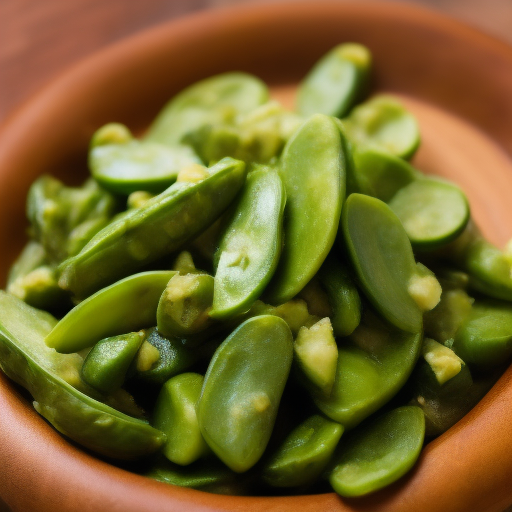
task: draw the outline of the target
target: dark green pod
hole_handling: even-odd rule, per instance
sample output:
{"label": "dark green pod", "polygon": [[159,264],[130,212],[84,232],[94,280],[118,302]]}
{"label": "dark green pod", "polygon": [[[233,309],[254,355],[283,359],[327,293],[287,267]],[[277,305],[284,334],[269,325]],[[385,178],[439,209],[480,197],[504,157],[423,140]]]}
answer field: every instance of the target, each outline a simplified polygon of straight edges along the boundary
{"label": "dark green pod", "polygon": [[101,392],[106,394],[114,392],[122,386],[125,380],[127,372],[132,362],[144,339],[144,333],[140,331],[107,338],[96,343],[85,359],[81,371],[81,375],[84,381],[91,386]]}
{"label": "dark green pod", "polygon": [[318,415],[313,415],[303,422],[292,431],[264,465],[262,469],[262,476],[266,483],[275,487],[295,487],[314,483],[326,467],[343,433],[343,426]]}
{"label": "dark green pod", "polygon": [[177,272],[171,271],[155,271],[135,274],[101,290],[75,307],[63,318],[59,322],[46,338],[46,344],[60,352],[75,352],[91,346],[97,342],[107,337],[136,331],[154,325],[158,303],[162,293],[168,282]]}
{"label": "dark green pod", "polygon": [[56,323],[55,319],[46,313],[33,308],[12,296],[0,290],[0,365],[5,374],[27,389],[34,398],[34,407],[43,416],[59,431],[83,446],[109,457],[129,459],[155,452],[165,440],[165,435],[152,427],[146,422],[126,415],[86,395],[77,388],[85,387],[80,379],[78,362],[82,359],[76,354],[60,355],[45,345],[44,338]]}
{"label": "dark green pod", "polygon": [[375,419],[351,435],[344,438],[340,446],[340,450],[335,457],[337,464],[330,474],[329,481],[336,492],[345,497],[353,497],[365,495],[387,486],[400,478],[414,465],[420,453],[423,444],[425,429],[425,422],[423,414],[420,408],[412,406],[405,406],[391,411]]}
{"label": "dark green pod", "polygon": [[196,413],[196,404],[199,398],[203,383],[203,376],[195,373],[183,373],[170,379],[162,386],[153,411],[152,420],[152,425],[167,435],[167,441],[161,450],[170,461],[180,465],[187,465],[211,452],[201,434]]}
{"label": "dark green pod", "polygon": [[219,241],[219,245],[214,258],[215,270],[215,278],[213,308],[210,314],[213,318],[220,319],[228,318],[248,310],[251,305],[261,294],[276,270],[282,246],[282,227],[286,196],[284,187],[279,176],[273,169],[268,168],[250,172],[239,201],[233,210]]}
{"label": "dark green pod", "polygon": [[282,304],[297,295],[316,273],[324,261],[334,242],[338,228],[342,205],[345,195],[345,176],[346,164],[341,132],[333,119],[318,113],[305,122],[290,139],[285,147],[281,159],[280,175],[285,186],[287,200],[284,217],[284,245],[278,267],[266,293],[269,301],[274,304]]}
{"label": "dark green pod", "polygon": [[202,434],[208,444],[219,458],[229,467],[237,472],[245,472],[256,463],[263,453],[271,435],[280,401],[290,370],[293,354],[292,335],[285,321],[275,316],[262,315],[249,319],[239,326],[219,347],[211,360],[197,407],[197,412]]}
{"label": "dark green pod", "polygon": [[344,117],[358,100],[367,92],[372,58],[368,49],[362,45],[353,43],[346,43],[337,46],[331,50],[318,61],[299,86],[297,97],[297,111],[304,116],[308,116],[319,113],[337,117]]}
{"label": "dark green pod", "polygon": [[225,210],[245,181],[245,163],[227,158],[210,168],[207,178],[197,183],[178,182],[162,193],[149,200],[143,206],[128,211],[97,234],[79,254],[63,262],[60,268],[61,275],[59,281],[60,286],[73,292],[76,297],[83,298],[103,287],[177,250],[211,224]]}

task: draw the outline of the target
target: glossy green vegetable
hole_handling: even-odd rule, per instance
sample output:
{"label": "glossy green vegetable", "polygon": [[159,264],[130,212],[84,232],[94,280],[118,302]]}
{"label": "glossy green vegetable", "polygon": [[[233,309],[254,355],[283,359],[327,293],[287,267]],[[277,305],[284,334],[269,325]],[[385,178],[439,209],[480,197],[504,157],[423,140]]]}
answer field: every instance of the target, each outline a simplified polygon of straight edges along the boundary
{"label": "glossy green vegetable", "polygon": [[469,284],[471,288],[493,298],[512,301],[512,259],[509,254],[505,253],[483,238],[476,227],[470,222],[462,235],[446,248],[442,255],[452,260],[455,264],[469,275]]}
{"label": "glossy green vegetable", "polygon": [[457,332],[453,346],[454,351],[467,363],[477,368],[486,369],[498,366],[512,359],[512,304],[504,302],[484,300],[478,300],[473,306],[468,317]]}
{"label": "glossy green vegetable", "polygon": [[147,338],[136,357],[135,362],[135,371],[138,379],[151,383],[159,385],[163,384],[172,377],[190,369],[195,364],[202,359],[210,359],[220,342],[215,338],[205,343],[199,347],[192,349],[185,346],[182,339],[176,338],[166,338],[160,334],[156,328],[152,328],[147,333]]}
{"label": "glossy green vegetable", "polygon": [[67,257],[79,252],[92,236],[109,222],[117,209],[117,202],[113,196],[99,187],[94,180],[89,180],[81,187],[66,187],[57,179],[47,176],[42,176],[33,183],[29,191],[27,199],[27,216],[30,222],[32,235],[44,247],[48,260],[53,263],[58,263]]}
{"label": "glossy green vegetable", "polygon": [[77,355],[62,355],[47,347],[43,339],[56,323],[55,319],[46,313],[33,308],[12,296],[0,290],[0,365],[5,374],[26,388],[34,398],[34,408],[58,430],[75,441],[97,452],[110,457],[129,459],[155,452],[165,440],[164,434],[153,428],[146,422],[126,415],[88,396],[73,386],[84,387],[80,380],[79,365],[81,358]]}
{"label": "glossy green vegetable", "polygon": [[422,331],[412,334],[392,328],[368,312],[360,325],[350,337],[340,342],[336,378],[332,392],[327,396],[310,389],[316,405],[327,416],[343,425],[347,429],[353,428],[385,404],[398,392],[408,379],[421,352],[422,340]]}
{"label": "glossy green vegetable", "polygon": [[401,221],[414,249],[434,249],[442,246],[454,240],[464,229],[469,221],[470,213],[469,205],[465,194],[456,186],[448,182],[432,178],[423,178],[415,181],[401,188],[392,198],[389,205]]}
{"label": "glossy green vegetable", "polygon": [[332,246],[337,232],[342,205],[345,194],[345,157],[342,144],[341,133],[332,118],[318,114],[307,120],[288,142],[281,158],[280,175],[285,186],[287,201],[285,210],[284,231],[285,242],[276,274],[267,291],[267,299],[274,304],[282,304],[298,294],[319,269]]}
{"label": "glossy green vegetable", "polygon": [[93,345],[97,342],[107,337],[136,331],[154,324],[159,300],[168,282],[176,273],[172,271],[154,271],[135,274],[101,290],[81,303],[70,311],[45,338],[46,344],[60,352],[75,352]]}
{"label": "glossy green vegetable", "polygon": [[214,459],[202,460],[196,462],[188,466],[181,466],[173,463],[162,457],[149,470],[144,473],[145,476],[161,482],[182,487],[186,487],[212,493],[232,495],[243,494],[245,484],[240,482],[241,477],[232,471],[219,461]]}
{"label": "glossy green vegetable", "polygon": [[358,194],[352,194],[346,201],[342,217],[343,234],[348,253],[359,282],[366,296],[386,319],[398,328],[412,333],[422,331],[422,312],[409,291],[411,280],[416,274],[417,270],[410,242],[400,221],[388,206],[378,199]]}
{"label": "glossy green vegetable", "polygon": [[176,274],[170,280],[162,294],[157,308],[157,326],[160,333],[167,337],[187,337],[195,335],[207,329],[212,323],[209,315],[212,305],[214,289],[214,278],[208,274],[190,273],[185,275]]}
{"label": "glossy green vegetable", "polygon": [[292,336],[288,325],[279,317],[263,315],[249,319],[237,328],[219,347],[210,362],[197,408],[199,423],[203,437],[218,457],[229,467],[237,472],[245,472],[256,463],[263,453],[270,437],[285,384],[289,373],[293,355]]}
{"label": "glossy green vegetable", "polygon": [[257,78],[249,74],[237,72],[217,75],[198,82],[185,89],[172,99],[162,110],[150,128],[146,136],[146,140],[169,145],[175,145],[180,143],[184,135],[202,126],[214,124],[232,119],[238,114],[246,113],[268,101],[268,91],[266,85]]}
{"label": "glossy green vegetable", "polygon": [[327,293],[330,306],[332,312],[330,316],[333,329],[335,336],[343,337],[350,335],[359,324],[361,317],[361,300],[357,288],[344,263],[336,255],[330,255],[325,261],[318,273],[318,277],[323,288]]}
{"label": "glossy green vegetable", "polygon": [[286,201],[286,194],[281,180],[276,172],[270,168],[265,168],[250,173],[238,202],[232,212],[222,235],[214,258],[215,278],[213,308],[209,315],[217,319],[229,318],[247,310],[262,293],[275,271],[281,254],[283,213]]}
{"label": "glossy green vegetable", "polygon": [[355,175],[359,188],[359,192],[378,198],[385,202],[389,202],[400,189],[417,179],[420,173],[413,168],[408,162],[397,156],[385,149],[377,146],[364,146],[354,148],[353,154],[355,169]]}
{"label": "glossy green vegetable", "polygon": [[7,287],[12,285],[19,279],[23,279],[28,274],[39,267],[47,263],[46,253],[44,247],[40,243],[33,240],[29,240],[23,249],[21,253],[11,267],[7,279]]}
{"label": "glossy green vegetable", "polygon": [[209,169],[208,177],[197,183],[178,182],[162,193],[146,202],[142,207],[129,211],[97,234],[78,255],[65,261],[60,267],[61,275],[59,283],[62,288],[71,290],[77,297],[85,297],[105,286],[178,249],[212,223],[225,210],[245,181],[245,166],[242,162],[227,158]]}
{"label": "glossy green vegetable", "polygon": [[[115,193],[126,194],[141,190],[156,193],[160,193],[168,187],[175,181],[180,170],[192,164],[201,163],[199,159],[189,147],[185,146],[168,147],[157,143],[136,140],[126,128],[127,134],[121,142],[117,136],[118,125],[109,124],[99,129],[93,138],[93,143],[89,155],[89,167],[94,178],[105,188]],[[108,133],[114,130],[114,134]]]}
{"label": "glossy green vegetable", "polygon": [[306,116],[319,113],[331,116],[344,117],[356,102],[367,92],[371,63],[371,54],[367,48],[359,44],[345,43],[332,49],[316,63],[300,85],[297,95],[297,110],[301,115]]}
{"label": "glossy green vegetable", "polygon": [[202,375],[194,373],[183,373],[168,380],[161,389],[153,412],[152,425],[167,435],[167,441],[163,447],[163,453],[172,462],[182,465],[187,465],[211,452],[201,434],[195,408],[199,398],[204,379]]}
{"label": "glossy green vegetable", "polygon": [[418,125],[414,116],[405,109],[398,100],[390,96],[380,95],[372,98],[354,109],[344,123],[345,132],[351,141],[357,146],[376,146],[384,149],[399,157],[408,159],[414,154],[420,143],[420,137]]}
{"label": "glossy green vegetable", "polygon": [[329,480],[335,491],[339,494],[346,497],[362,496],[382,488],[397,480],[407,472],[415,463],[420,453],[424,441],[425,423],[423,414],[420,408],[412,406],[406,406],[395,409],[370,422],[365,427],[342,441],[341,449],[335,458],[337,464],[330,475]]}
{"label": "glossy green vegetable", "polygon": [[82,379],[88,384],[94,388],[105,394],[110,393],[120,388],[123,384],[125,380],[127,372],[132,362],[144,339],[144,333],[140,331],[112,337],[101,340],[91,350],[84,361],[81,371]]}
{"label": "glossy green vegetable", "polygon": [[306,485],[315,481],[325,469],[343,433],[343,426],[318,415],[313,415],[300,424],[292,431],[264,465],[262,471],[263,478],[269,485],[277,487],[292,487]]}

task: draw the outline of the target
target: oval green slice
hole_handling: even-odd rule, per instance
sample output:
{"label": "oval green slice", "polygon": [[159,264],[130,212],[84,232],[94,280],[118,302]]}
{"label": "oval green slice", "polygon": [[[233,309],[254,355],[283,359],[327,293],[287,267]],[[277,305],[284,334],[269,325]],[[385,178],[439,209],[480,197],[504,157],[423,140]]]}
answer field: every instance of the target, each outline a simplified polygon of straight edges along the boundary
{"label": "oval green slice", "polygon": [[318,415],[314,415],[305,420],[291,432],[277,450],[265,464],[262,470],[263,479],[270,485],[276,487],[294,487],[313,483],[320,475],[327,465],[343,433],[343,426]]}
{"label": "oval green slice", "polygon": [[284,245],[278,267],[266,293],[267,300],[274,304],[282,304],[297,295],[317,272],[330,250],[336,237],[345,190],[346,157],[343,150],[342,135],[333,118],[318,113],[305,122],[291,138],[286,145],[281,158],[280,175],[285,186],[287,200],[284,216]]}
{"label": "oval green slice", "polygon": [[285,189],[276,171],[269,168],[251,172],[248,177],[240,199],[233,211],[220,240],[214,259],[216,269],[214,286],[213,307],[210,316],[217,319],[228,318],[248,310],[251,305],[261,294],[275,272],[281,254],[283,214],[286,201]]}
{"label": "oval green slice", "polygon": [[348,136],[355,145],[375,145],[381,147],[402,158],[409,159],[414,154],[420,143],[420,136],[418,124],[413,115],[406,110],[398,100],[390,96],[379,95],[356,107],[343,123]]}
{"label": "oval green slice", "polygon": [[419,456],[423,444],[425,428],[425,422],[423,413],[419,407],[411,406],[405,406],[393,410],[374,420],[360,430],[354,432],[352,436],[345,438],[339,452],[336,456],[337,464],[330,475],[329,480],[334,490],[342,496],[348,497],[362,496],[380,489],[392,483],[397,480],[411,469]]}
{"label": "oval green slice", "polygon": [[182,145],[170,147],[155,143],[132,140],[124,144],[111,144],[94,146],[89,153],[89,166],[92,176],[106,189],[115,193],[127,195],[136,191],[147,191],[153,193],[161,193],[175,181],[180,170],[193,164],[201,164],[200,160],[190,147]]}
{"label": "oval green slice", "polygon": [[438,179],[426,178],[417,180],[407,185],[397,192],[388,204],[401,221],[414,248],[430,250],[439,248],[453,240],[465,229],[470,217],[470,211],[469,204],[465,195],[456,185]]}
{"label": "oval green slice", "polygon": [[355,174],[360,192],[380,199],[385,202],[389,202],[399,190],[413,181],[421,174],[413,168],[408,162],[384,149],[373,146],[354,147],[353,155],[355,167]]}
{"label": "oval green slice", "polygon": [[342,217],[342,224],[344,239],[354,270],[366,296],[383,316],[393,325],[403,330],[414,333],[422,331],[422,312],[409,292],[410,280],[418,273],[409,239],[400,221],[388,205],[375,198],[359,194],[351,194],[345,204]]}
{"label": "oval green slice", "polygon": [[240,72],[234,72],[217,75],[198,82],[186,88],[167,103],[152,124],[146,136],[145,140],[173,146],[180,143],[184,135],[205,125],[221,123],[231,120],[237,115],[249,112],[268,100],[269,95],[267,87],[261,80],[249,74]]}
{"label": "oval green slice", "polygon": [[65,316],[58,323],[46,337],[45,341],[48,347],[54,348],[60,352],[76,352],[93,345],[104,338],[136,331],[154,325],[159,300],[168,282],[177,272],[171,271],[153,271],[135,274],[99,291],[80,303]]}
{"label": "oval green slice", "polygon": [[239,326],[219,347],[211,360],[197,406],[197,413],[202,434],[209,446],[226,465],[236,472],[244,472],[253,466],[260,458],[266,447],[271,435],[281,398],[289,373],[293,356],[293,341],[291,332],[285,321],[275,316],[263,315],[249,319]]}
{"label": "oval green slice", "polygon": [[321,58],[314,66],[301,83],[297,95],[297,112],[304,116],[308,116],[319,113],[331,116],[342,117],[346,115],[360,97],[366,92],[371,64],[371,55],[368,49],[360,44],[346,43],[337,46]]}

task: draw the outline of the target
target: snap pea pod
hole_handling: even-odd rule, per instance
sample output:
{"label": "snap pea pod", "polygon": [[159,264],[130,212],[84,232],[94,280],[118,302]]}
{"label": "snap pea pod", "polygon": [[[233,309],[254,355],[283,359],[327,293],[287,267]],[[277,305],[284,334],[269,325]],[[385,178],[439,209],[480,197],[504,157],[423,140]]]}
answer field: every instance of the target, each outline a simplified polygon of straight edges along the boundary
{"label": "snap pea pod", "polygon": [[361,317],[361,300],[357,288],[344,263],[336,256],[331,254],[325,261],[318,274],[318,277],[322,286],[328,295],[328,299],[332,312],[330,316],[333,329],[335,336],[343,337],[350,335],[359,324]]}
{"label": "snap pea pod", "polygon": [[211,452],[200,432],[195,406],[199,398],[204,379],[202,375],[194,373],[183,373],[168,380],[160,390],[153,412],[152,425],[167,435],[167,440],[162,449],[163,453],[170,461],[182,465],[188,465]]}
{"label": "snap pea pod", "polygon": [[331,394],[326,396],[309,387],[310,393],[319,409],[330,418],[342,424],[347,429],[351,429],[388,402],[404,385],[411,373],[421,352],[422,342],[422,332],[412,333],[398,330],[385,324],[368,310],[361,323],[351,336],[339,342],[339,351],[335,382]]}
{"label": "snap pea pod", "polygon": [[70,290],[79,298],[83,298],[103,287],[178,249],[216,220],[233,199],[245,180],[245,163],[227,158],[209,169],[208,177],[197,183],[176,183],[160,194],[149,200],[139,208],[127,211],[124,215],[99,232],[78,255],[67,260],[60,266],[61,275],[58,283],[62,288]]}
{"label": "snap pea pod", "polygon": [[240,199],[231,212],[214,257],[215,279],[213,301],[213,308],[210,312],[211,318],[222,319],[232,317],[247,310],[261,294],[276,270],[281,252],[283,214],[286,201],[286,193],[278,173],[270,168],[253,171],[249,174]]}
{"label": "snap pea pod", "polygon": [[284,234],[285,242],[276,273],[266,293],[269,302],[276,304],[284,303],[299,293],[317,272],[334,243],[338,227],[342,205],[345,195],[345,177],[346,161],[341,138],[341,133],[333,119],[324,115],[316,114],[306,121],[290,139],[285,147],[281,157],[280,174],[286,190],[287,200],[284,216]]}
{"label": "snap pea pod", "polygon": [[208,274],[198,273],[190,273],[185,275],[176,274],[170,280],[162,294],[159,302],[156,316],[157,320],[157,328],[162,335],[168,337],[192,337],[200,334],[213,324],[209,316],[212,305],[214,290],[214,278]]}
{"label": "snap pea pod", "polygon": [[470,216],[470,210],[468,200],[460,188],[444,180],[433,178],[424,178],[416,180],[400,189],[390,201],[389,205],[401,221],[415,250],[430,250],[438,248],[452,241],[460,235],[468,223]]}
{"label": "snap pea pod", "polygon": [[208,460],[201,460],[187,466],[181,466],[173,463],[162,457],[148,470],[144,473],[145,476],[161,482],[173,485],[195,489],[216,494],[241,495],[247,491],[246,486],[246,482],[241,482],[240,475],[232,471],[219,461],[214,459]]}
{"label": "snap pea pod", "polygon": [[420,135],[417,122],[413,115],[408,112],[397,99],[383,94],[372,98],[354,109],[348,118],[343,121],[345,131],[350,140],[357,146],[375,146],[383,148],[397,156],[406,159],[412,158],[420,143]]}
{"label": "snap pea pod", "polygon": [[181,143],[183,136],[202,126],[220,123],[234,118],[237,114],[249,112],[268,100],[268,90],[265,84],[257,78],[245,73],[237,72],[217,75],[195,83],[182,91],[167,103],[151,126],[144,140],[170,145],[175,145]]}
{"label": "snap pea pod", "polygon": [[197,413],[202,434],[209,446],[226,465],[236,472],[245,472],[258,461],[263,453],[269,440],[275,420],[279,404],[290,369],[293,355],[292,336],[288,325],[281,319],[275,316],[263,315],[246,320],[219,347],[211,360],[197,406]]}
{"label": "snap pea pod", "polygon": [[469,274],[469,287],[492,298],[512,301],[512,258],[507,254],[483,238],[474,224],[470,221],[465,231],[451,244],[444,249],[441,255],[449,259],[462,270]]}
{"label": "snap pea pod", "polygon": [[293,487],[306,485],[314,483],[327,466],[334,451],[343,433],[343,426],[327,419],[320,415],[313,415],[297,426],[265,463],[262,470],[262,476],[265,482],[274,487]]}
{"label": "snap pea pod", "polygon": [[319,113],[331,116],[344,117],[354,105],[367,91],[372,58],[368,49],[362,45],[353,43],[346,43],[337,46],[331,50],[319,60],[300,84],[297,95],[297,111],[304,116],[308,116]]}
{"label": "snap pea pod", "polygon": [[342,226],[344,239],[353,268],[366,296],[383,316],[391,323],[400,329],[414,333],[422,330],[422,311],[410,293],[410,287],[417,270],[410,242],[400,221],[388,206],[380,200],[360,194],[352,194],[346,201],[342,216]]}
{"label": "snap pea pod", "polygon": [[97,342],[107,337],[132,332],[154,325],[158,303],[162,293],[168,282],[177,272],[171,271],[155,271],[135,274],[101,290],[82,302],[63,317],[45,338],[46,345],[60,352],[75,352],[91,346]]}
{"label": "snap pea pod", "polygon": [[[93,137],[88,160],[89,167],[92,175],[104,188],[114,193],[127,194],[137,191],[146,191],[154,193],[160,193],[172,184],[176,179],[180,170],[190,165],[202,162],[188,146],[169,147],[161,144],[135,139],[127,128],[116,124],[107,124],[98,130]],[[124,132],[120,138],[119,132]]]}
{"label": "snap pea pod", "polygon": [[[151,350],[146,344],[141,347],[142,352],[136,356],[135,365],[136,376],[142,380],[159,385],[163,385],[167,380],[176,375],[190,369],[201,357],[204,357],[203,350],[207,348],[204,346],[199,349],[191,350],[183,345],[182,339],[176,338],[167,338],[161,335],[155,327],[146,332],[147,339],[144,341],[156,350]],[[150,352],[149,356],[144,354],[144,352]],[[216,347],[211,349],[212,354]]]}
{"label": "snap pea pod", "polygon": [[365,427],[349,436],[342,441],[339,452],[335,457],[337,464],[330,474],[329,481],[336,492],[342,496],[349,497],[362,496],[382,488],[397,480],[407,472],[415,463],[420,453],[424,441],[425,423],[423,413],[420,408],[413,406],[405,406],[393,410],[370,422]]}
{"label": "snap pea pod", "polygon": [[94,180],[89,180],[81,187],[66,187],[57,179],[47,176],[42,176],[33,183],[29,191],[27,201],[27,216],[31,224],[32,237],[42,244],[51,263],[58,263],[67,257],[79,251],[92,236],[109,222],[117,209],[117,201],[113,196],[98,186]]}
{"label": "snap pea pod", "polygon": [[83,380],[88,384],[94,388],[105,394],[114,392],[122,386],[125,380],[127,372],[132,362],[144,339],[144,333],[141,331],[121,335],[103,339],[97,343],[87,355],[81,369],[81,375]]}
{"label": "snap pea pod", "polygon": [[28,274],[39,267],[47,263],[47,256],[44,247],[38,241],[30,240],[23,249],[21,253],[11,267],[7,279],[7,288],[13,284],[17,280],[21,278],[22,279]]}
{"label": "snap pea pod", "polygon": [[359,192],[375,197],[385,202],[389,202],[400,189],[417,179],[421,175],[408,162],[383,148],[363,145],[354,147],[353,155],[355,168],[355,177],[359,188]]}
{"label": "snap pea pod", "polygon": [[126,415],[86,395],[74,387],[70,383],[80,386],[80,378],[78,369],[74,361],[77,355],[62,355],[47,347],[43,339],[56,323],[55,319],[48,314],[27,305],[15,297],[0,290],[0,364],[3,371],[11,378],[27,389],[34,398],[34,408],[58,430],[75,441],[97,452],[110,457],[129,459],[155,452],[165,440],[164,434],[153,428],[146,422]]}
{"label": "snap pea pod", "polygon": [[487,369],[499,366],[512,358],[512,304],[505,302],[486,300],[477,300],[473,306],[467,318],[456,333],[453,348],[462,359],[471,366],[480,369]]}

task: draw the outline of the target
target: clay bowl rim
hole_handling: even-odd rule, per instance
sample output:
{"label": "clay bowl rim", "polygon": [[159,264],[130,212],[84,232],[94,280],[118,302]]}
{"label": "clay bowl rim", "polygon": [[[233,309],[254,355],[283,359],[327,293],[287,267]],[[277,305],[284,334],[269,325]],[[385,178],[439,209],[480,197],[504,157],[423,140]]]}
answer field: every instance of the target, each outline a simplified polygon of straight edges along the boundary
{"label": "clay bowl rim", "polygon": [[[512,368],[509,368],[492,390],[461,422],[426,447],[417,468],[409,475],[389,488],[362,500],[341,500],[334,494],[281,497],[277,498],[220,496],[168,486],[122,470],[96,458],[70,444],[33,411],[28,401],[19,393],[19,389],[0,374],[0,447],[0,481],[5,482],[2,498],[15,510],[43,509],[74,510],[78,502],[87,510],[153,510],[159,508],[169,510],[240,510],[253,511],[276,507],[282,511],[295,509],[335,511],[362,510],[424,510],[460,510],[470,508],[474,510],[500,510],[512,501],[512,489],[506,489],[507,477],[512,474],[512,461],[503,456],[496,462],[482,464],[481,455],[468,453],[464,446],[492,445],[492,453],[498,455],[502,449],[512,453],[512,441],[496,441],[496,432],[507,432],[512,419],[509,405],[512,401]],[[94,73],[118,72],[132,54],[153,49],[164,41],[169,41],[169,31],[178,39],[195,30],[206,30],[209,25],[237,23],[254,17],[260,23],[273,16],[305,16],[308,3],[288,3],[244,5],[195,14],[154,27],[97,52],[61,75],[10,116],[5,122],[0,133],[0,169],[7,168],[15,162],[23,166],[22,145],[27,133],[42,128],[41,120],[47,115],[48,105],[58,103],[61,95]],[[455,21],[420,7],[396,3],[335,4],[331,2],[315,2],[315,9],[324,13],[343,11],[346,15],[371,11],[384,18],[396,17],[432,27],[455,38],[487,48],[512,64],[512,47]],[[434,491],[444,488],[456,471],[459,485],[450,489],[451,499],[439,498]],[[472,475],[474,467],[486,468],[487,474]],[[33,486],[32,493],[21,490],[28,485]],[[50,492],[43,487],[48,484],[55,485]],[[4,173],[0,173],[0,186],[4,183]],[[494,436],[489,433],[489,425],[493,426]]]}

